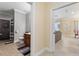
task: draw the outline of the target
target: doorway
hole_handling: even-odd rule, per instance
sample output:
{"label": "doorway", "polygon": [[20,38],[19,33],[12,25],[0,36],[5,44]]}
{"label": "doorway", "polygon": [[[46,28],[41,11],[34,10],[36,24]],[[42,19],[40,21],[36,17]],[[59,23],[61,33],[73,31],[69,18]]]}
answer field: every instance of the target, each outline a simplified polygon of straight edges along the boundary
{"label": "doorway", "polygon": [[14,25],[13,27],[14,23],[13,20],[14,22],[13,15],[13,10],[0,10],[0,38],[1,44],[2,42],[6,44],[7,43],[12,43],[14,39]]}
{"label": "doorway", "polygon": [[[59,8],[55,10],[53,10],[54,16],[53,14],[54,18],[53,17],[54,21],[53,23],[55,23],[59,22],[60,23],[58,27],[59,27],[60,30],[59,30],[61,33],[61,39],[56,43],[55,44],[55,48],[54,46],[55,50],[54,52],[57,54],[55,55],[59,55],[60,53],[61,57],[63,55],[78,55],[79,53],[75,53],[73,52],[78,52],[79,43],[77,42],[79,42],[78,38],[79,40],[78,35],[78,18],[79,14],[77,13],[79,13],[78,9],[79,11],[78,5],[79,7],[79,3],[73,3],[75,4],[71,4],[66,6],[62,8]],[[53,39],[56,41],[57,39],[56,38],[58,38],[58,35],[57,37]],[[56,31],[53,31],[53,33],[56,32]],[[56,30],[58,28],[54,29]],[[51,34],[53,35],[55,34]]]}
{"label": "doorway", "polygon": [[8,20],[0,19],[0,40],[10,40],[10,21]]}

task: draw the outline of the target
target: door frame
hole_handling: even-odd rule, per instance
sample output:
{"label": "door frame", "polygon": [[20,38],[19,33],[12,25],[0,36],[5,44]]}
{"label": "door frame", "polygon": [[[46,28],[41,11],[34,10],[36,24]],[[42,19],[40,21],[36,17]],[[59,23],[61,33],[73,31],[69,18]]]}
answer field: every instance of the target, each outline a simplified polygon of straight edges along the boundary
{"label": "door frame", "polygon": [[55,38],[54,31],[52,29],[53,25],[55,21],[53,17],[54,15],[53,16],[54,12],[53,14],[54,11],[65,7],[70,6],[77,3],[78,2],[72,2],[74,3],[67,4],[63,6],[53,9],[54,8],[50,9],[50,41],[49,50],[53,52],[55,51],[55,45],[56,47]]}
{"label": "door frame", "polygon": [[49,50],[50,52],[54,52],[55,50],[55,37],[53,29],[52,31],[54,21],[53,20],[53,9],[50,9],[50,41]]}
{"label": "door frame", "polygon": [[33,2],[31,6],[31,45],[30,43],[31,47],[31,54],[30,55],[32,56],[36,54],[32,51],[34,51],[33,48],[35,48],[35,10],[36,6],[34,2]]}

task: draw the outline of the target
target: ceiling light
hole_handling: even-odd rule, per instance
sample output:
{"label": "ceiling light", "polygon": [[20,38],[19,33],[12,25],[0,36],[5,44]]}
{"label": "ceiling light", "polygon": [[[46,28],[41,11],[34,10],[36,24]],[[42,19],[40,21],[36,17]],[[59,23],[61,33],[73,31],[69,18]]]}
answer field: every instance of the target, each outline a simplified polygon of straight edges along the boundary
{"label": "ceiling light", "polygon": [[74,12],[70,12],[73,14],[74,14]]}

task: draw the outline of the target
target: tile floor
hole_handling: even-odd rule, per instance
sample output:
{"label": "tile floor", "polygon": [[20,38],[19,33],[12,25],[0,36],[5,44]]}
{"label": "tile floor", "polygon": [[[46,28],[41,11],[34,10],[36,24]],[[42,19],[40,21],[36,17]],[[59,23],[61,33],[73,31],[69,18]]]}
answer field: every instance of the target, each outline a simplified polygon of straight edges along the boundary
{"label": "tile floor", "polygon": [[46,51],[40,55],[43,56],[79,56],[79,39],[77,39],[69,37],[64,37],[63,35],[62,40],[60,40],[57,44],[56,42],[55,52],[50,52]]}
{"label": "tile floor", "polygon": [[22,54],[17,50],[17,46],[13,43],[9,44],[6,44],[2,41],[0,41],[0,56],[22,56]]}

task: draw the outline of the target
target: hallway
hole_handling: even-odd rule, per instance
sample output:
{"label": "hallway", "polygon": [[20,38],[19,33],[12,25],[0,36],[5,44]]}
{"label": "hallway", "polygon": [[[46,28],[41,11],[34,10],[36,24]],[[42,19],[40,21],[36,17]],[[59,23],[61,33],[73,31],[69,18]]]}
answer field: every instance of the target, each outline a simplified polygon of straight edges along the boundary
{"label": "hallway", "polygon": [[69,37],[62,37],[62,41],[61,39],[56,45],[56,48],[54,53],[52,52],[45,51],[42,55],[41,53],[41,56],[79,56],[79,39],[77,39]]}

